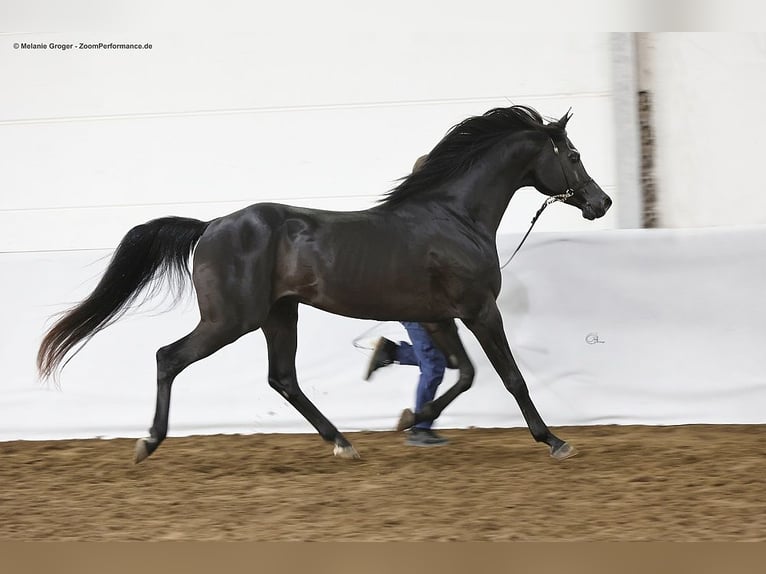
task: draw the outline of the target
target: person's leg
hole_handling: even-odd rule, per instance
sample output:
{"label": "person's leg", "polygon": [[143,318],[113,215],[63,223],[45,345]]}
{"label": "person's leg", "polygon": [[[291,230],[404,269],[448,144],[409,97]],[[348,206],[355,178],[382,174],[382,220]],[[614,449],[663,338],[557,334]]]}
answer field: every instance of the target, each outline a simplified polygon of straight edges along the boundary
{"label": "person's leg", "polygon": [[[444,355],[435,345],[426,330],[418,323],[409,323],[403,323],[412,342],[412,351],[417,359],[417,363],[420,367],[420,375],[416,392],[416,412],[420,412],[423,406],[434,399],[439,385],[443,379],[447,361]],[[414,426],[420,429],[430,429],[433,421],[424,421]]]}
{"label": "person's leg", "polygon": [[393,355],[395,362],[401,365],[419,366],[419,361],[412,344],[405,341],[399,341],[396,345]]}
{"label": "person's leg", "polygon": [[368,364],[364,380],[369,380],[373,372],[380,368],[396,363],[403,365],[408,365],[415,366],[419,365],[419,361],[415,352],[411,344],[405,341],[400,341],[398,344],[384,337],[380,337],[374,346],[373,351]]}

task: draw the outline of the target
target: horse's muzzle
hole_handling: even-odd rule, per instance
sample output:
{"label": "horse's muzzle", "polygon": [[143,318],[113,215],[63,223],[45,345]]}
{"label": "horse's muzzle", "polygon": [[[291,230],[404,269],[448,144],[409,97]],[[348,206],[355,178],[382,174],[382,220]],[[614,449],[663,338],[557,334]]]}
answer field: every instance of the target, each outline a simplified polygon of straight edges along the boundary
{"label": "horse's muzzle", "polygon": [[612,204],[611,198],[607,195],[603,193],[603,197],[593,203],[589,201],[584,204],[581,208],[582,215],[585,219],[592,220],[600,218],[604,216]]}

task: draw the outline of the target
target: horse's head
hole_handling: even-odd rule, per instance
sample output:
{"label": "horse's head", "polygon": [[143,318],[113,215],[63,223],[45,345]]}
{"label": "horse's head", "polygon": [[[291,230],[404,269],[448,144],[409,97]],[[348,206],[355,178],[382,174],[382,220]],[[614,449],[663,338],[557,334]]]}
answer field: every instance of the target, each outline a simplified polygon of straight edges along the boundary
{"label": "horse's head", "polygon": [[548,125],[548,140],[544,143],[542,151],[537,157],[532,170],[533,185],[543,194],[554,197],[558,197],[563,201],[580,209],[584,218],[591,220],[602,217],[612,204],[612,200],[588,174],[582,163],[579,152],[568,137],[565,128],[572,114],[568,112],[561,119]]}

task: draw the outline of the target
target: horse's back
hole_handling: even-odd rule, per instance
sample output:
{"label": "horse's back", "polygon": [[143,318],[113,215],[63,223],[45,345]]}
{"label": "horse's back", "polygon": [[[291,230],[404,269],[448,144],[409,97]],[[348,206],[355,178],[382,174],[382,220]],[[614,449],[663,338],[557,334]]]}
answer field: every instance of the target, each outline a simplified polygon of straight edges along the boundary
{"label": "horse's back", "polygon": [[340,280],[343,274],[336,266],[339,258],[346,259],[343,252],[352,251],[367,237],[370,245],[381,228],[380,217],[370,212],[337,212],[298,207],[275,203],[257,203],[210,222],[196,247],[193,261],[195,286],[205,291],[215,284],[215,292],[221,291],[234,300],[261,298],[265,293],[270,302],[287,295],[295,296],[310,304],[318,294],[320,284]]}

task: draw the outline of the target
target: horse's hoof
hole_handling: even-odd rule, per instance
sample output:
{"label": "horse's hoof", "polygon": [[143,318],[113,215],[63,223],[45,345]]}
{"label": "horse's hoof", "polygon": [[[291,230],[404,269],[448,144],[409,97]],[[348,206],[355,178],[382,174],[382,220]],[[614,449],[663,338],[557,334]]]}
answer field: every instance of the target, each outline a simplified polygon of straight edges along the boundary
{"label": "horse's hoof", "polygon": [[577,455],[578,451],[572,446],[565,442],[555,450],[552,447],[550,455],[553,458],[558,461],[562,461]]}
{"label": "horse's hoof", "polygon": [[148,447],[148,442],[146,438],[138,439],[135,445],[134,459],[134,463],[137,464],[141,462],[149,456],[150,454]]}
{"label": "horse's hoof", "polygon": [[354,447],[350,445],[346,446],[342,446],[335,444],[333,451],[334,456],[346,459],[360,459],[360,456]]}
{"label": "horse's hoof", "polygon": [[396,429],[398,431],[402,431],[407,429],[413,426],[416,422],[415,415],[411,409],[407,408],[402,413],[398,422]]}

